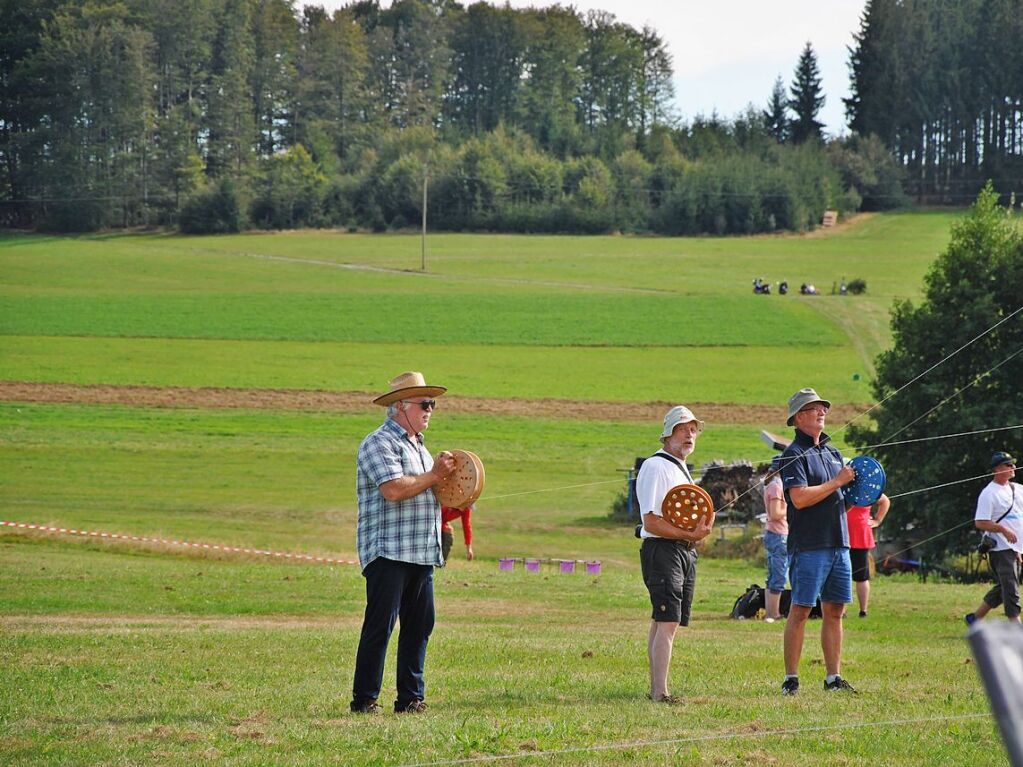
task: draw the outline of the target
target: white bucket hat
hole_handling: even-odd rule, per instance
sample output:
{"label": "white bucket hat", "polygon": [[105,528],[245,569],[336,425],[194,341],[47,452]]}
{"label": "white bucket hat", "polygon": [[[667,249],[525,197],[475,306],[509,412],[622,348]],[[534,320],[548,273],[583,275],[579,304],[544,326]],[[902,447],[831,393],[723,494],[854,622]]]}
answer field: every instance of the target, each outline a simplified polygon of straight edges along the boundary
{"label": "white bucket hat", "polygon": [[695,421],[698,425],[699,430],[702,431],[704,427],[704,422],[700,420],[685,406],[679,405],[671,408],[664,417],[661,439],[663,441],[670,437],[676,425]]}

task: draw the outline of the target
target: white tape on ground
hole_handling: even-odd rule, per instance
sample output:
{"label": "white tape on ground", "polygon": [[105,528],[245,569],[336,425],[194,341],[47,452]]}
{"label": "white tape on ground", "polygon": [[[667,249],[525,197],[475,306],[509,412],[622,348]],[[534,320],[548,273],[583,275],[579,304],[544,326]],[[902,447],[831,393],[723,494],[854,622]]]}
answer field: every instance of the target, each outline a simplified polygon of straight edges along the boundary
{"label": "white tape on ground", "polygon": [[358,561],[327,557],[321,557],[304,554],[273,551],[223,545],[175,540],[95,531],[90,531],[19,522],[0,520],[0,527],[28,530],[47,533],[62,534],[156,544],[269,557],[325,564],[357,565]]}

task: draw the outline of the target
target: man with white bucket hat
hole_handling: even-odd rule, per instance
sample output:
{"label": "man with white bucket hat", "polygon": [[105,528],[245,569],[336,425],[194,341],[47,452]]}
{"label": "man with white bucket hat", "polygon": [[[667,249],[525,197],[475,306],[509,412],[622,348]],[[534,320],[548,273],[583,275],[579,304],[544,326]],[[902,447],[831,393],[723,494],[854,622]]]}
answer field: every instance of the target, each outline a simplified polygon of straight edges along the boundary
{"label": "man with white bucket hat", "polygon": [[668,692],[667,684],[674,637],[678,627],[688,625],[695,587],[697,554],[694,546],[711,532],[714,516],[702,521],[691,531],[677,527],[662,516],[662,502],[670,490],[677,485],[694,483],[684,460],[693,452],[703,424],[687,407],[679,405],[670,409],[664,418],[661,440],[663,447],[643,462],[636,480],[636,492],[643,524],[640,533],[642,539],[641,558],[642,573],[652,603],[652,616],[648,637],[648,657],[650,672],[650,700],[672,704],[680,703],[681,699]]}
{"label": "man with white bucket hat", "polygon": [[353,713],[378,713],[381,709],[377,701],[381,688],[388,642],[396,621],[400,619],[396,673],[397,695],[394,705],[395,713],[421,713],[426,710],[424,672],[427,643],[434,625],[433,567],[441,565],[441,506],[431,488],[454,471],[455,463],[450,453],[442,452],[435,463],[422,438],[444,387],[427,385],[421,372],[405,372],[390,381],[390,390],[372,401],[388,408],[383,424],[364,439],[359,448],[357,462],[358,529],[357,540],[360,562],[366,582],[367,603],[356,660],[351,707]]}
{"label": "man with white bucket hat", "polygon": [[790,559],[791,605],[784,632],[785,677],[782,684],[782,695],[795,695],[799,689],[798,670],[807,619],[818,598],[821,602],[822,616],[821,642],[825,665],[824,690],[856,693],[855,689],[839,675],[843,634],[842,619],[846,604],[852,601],[851,568],[845,503],[842,488],[855,478],[855,471],[845,464],[839,451],[830,445],[830,437],[823,431],[831,403],[820,397],[813,388],[802,388],[789,399],[787,425],[796,427],[794,439],[781,455],[781,471],[788,511],[789,532],[787,542]]}

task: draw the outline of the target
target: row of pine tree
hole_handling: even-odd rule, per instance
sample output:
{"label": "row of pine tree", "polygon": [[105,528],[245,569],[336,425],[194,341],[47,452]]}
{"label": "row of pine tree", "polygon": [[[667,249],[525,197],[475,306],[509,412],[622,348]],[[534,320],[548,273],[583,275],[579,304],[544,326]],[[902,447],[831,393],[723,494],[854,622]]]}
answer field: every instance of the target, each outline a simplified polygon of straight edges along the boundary
{"label": "row of pine tree", "polygon": [[[892,108],[891,99],[915,99],[886,80],[912,40],[904,24],[945,30],[949,14],[964,19],[995,3],[963,2],[963,13],[937,2],[868,2],[852,59],[854,94],[848,105],[854,136],[828,141],[817,118],[825,99],[813,47],[805,45],[788,89],[780,76],[766,104],[729,119],[702,117],[683,125],[673,114],[672,58],[657,30],[633,28],[600,11],[583,14],[564,6],[519,10],[478,2],[466,7],[450,0],[398,0],[385,9],[375,0],[361,0],[333,13],[285,0],[0,0],[0,225],[76,230],[179,222],[187,231],[223,231],[246,227],[343,226],[381,228],[412,225],[422,216],[424,197],[432,224],[441,228],[540,231],[754,232],[813,227],[825,209],[886,208],[903,203],[903,180],[920,195],[963,192],[993,167],[1003,168],[1019,157],[1019,113],[1004,98],[966,126],[965,118]],[[1021,81],[984,75],[987,94]]]}

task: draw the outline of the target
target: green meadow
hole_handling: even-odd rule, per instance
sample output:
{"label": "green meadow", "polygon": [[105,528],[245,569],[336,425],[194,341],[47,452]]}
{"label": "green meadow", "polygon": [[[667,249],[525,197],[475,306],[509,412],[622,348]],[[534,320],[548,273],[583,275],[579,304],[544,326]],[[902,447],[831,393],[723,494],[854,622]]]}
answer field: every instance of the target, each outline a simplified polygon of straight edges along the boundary
{"label": "green meadow", "polygon": [[[804,692],[795,700],[781,699],[781,626],[726,618],[735,596],[764,577],[759,561],[702,558],[693,624],[677,638],[671,683],[686,705],[670,709],[645,700],[648,607],[631,530],[607,520],[609,507],[634,459],[655,449],[659,425],[621,417],[616,404],[674,401],[735,406],[728,424],[709,422],[692,460],[766,460],[759,429],[784,430],[784,400],[807,384],[839,403],[867,406],[872,356],[890,343],[886,316],[894,298],[914,298],[957,213],[929,212],[866,217],[830,233],[749,238],[562,237],[430,235],[423,274],[418,236],[314,232],[206,237],[140,234],[67,237],[0,235],[0,381],[23,384],[93,384],[366,392],[366,406],[346,412],[198,407],[189,401],[161,408],[135,404],[0,402],[0,520],[352,559],[355,553],[355,452],[383,414],[368,401],[402,370],[417,369],[450,388],[449,396],[500,398],[516,406],[508,416],[438,409],[427,436],[431,449],[462,447],[479,453],[487,467],[487,487],[474,518],[476,561],[466,562],[457,543],[452,564],[436,573],[438,619],[426,668],[430,712],[422,717],[353,717],[347,705],[363,604],[362,579],[354,565],[298,565],[261,558],[0,529],[0,763],[15,765],[143,764],[350,765],[455,763],[574,764],[998,764],[1005,758],[964,639],[961,615],[977,603],[983,587],[925,583],[903,576],[876,580],[870,619],[847,621],[844,672],[862,692],[856,699],[824,695],[816,624],[811,624],[803,657]],[[548,563],[539,574],[499,572],[497,558],[526,556],[602,561],[600,575],[560,574]],[[593,402],[585,417],[537,416],[530,404],[553,398]],[[753,296],[751,280],[789,281],[791,295]],[[829,295],[841,278],[867,280],[864,297]],[[742,415],[768,404],[779,416],[766,422]],[[814,282],[824,295],[799,297],[799,283]]]}

